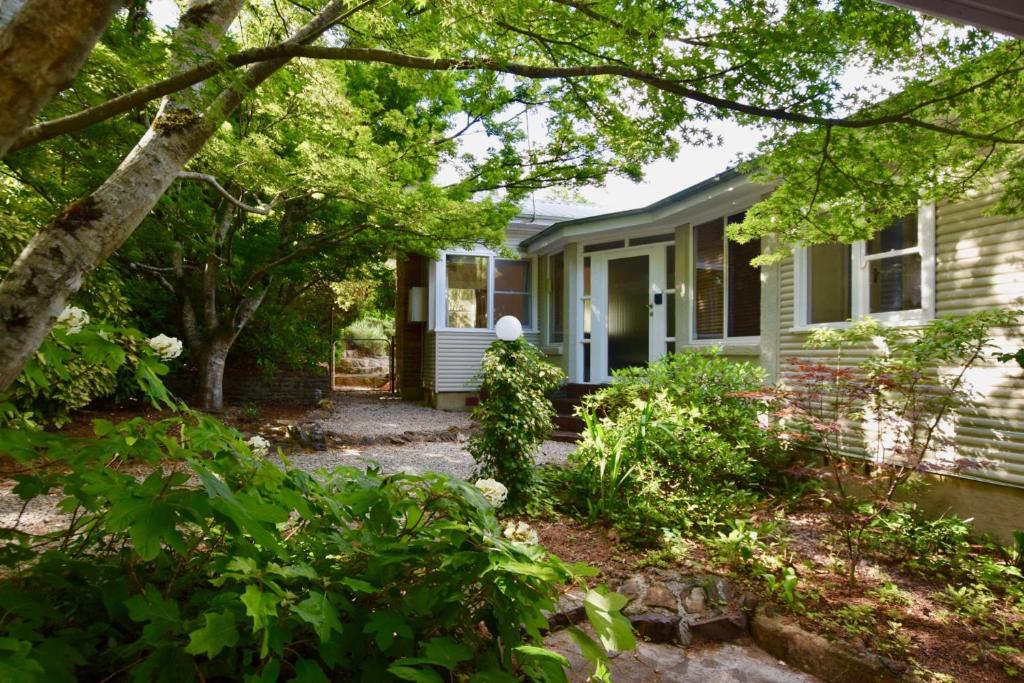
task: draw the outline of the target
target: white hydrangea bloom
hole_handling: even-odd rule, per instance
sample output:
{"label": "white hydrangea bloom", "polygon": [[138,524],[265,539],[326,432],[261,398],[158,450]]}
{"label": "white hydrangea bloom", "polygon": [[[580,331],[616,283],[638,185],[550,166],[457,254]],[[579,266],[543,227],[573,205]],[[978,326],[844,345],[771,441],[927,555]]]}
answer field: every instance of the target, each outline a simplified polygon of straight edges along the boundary
{"label": "white hydrangea bloom", "polygon": [[261,436],[255,435],[246,442],[254,454],[259,457],[266,457],[269,453],[271,443],[269,441]]}
{"label": "white hydrangea bloom", "polygon": [[80,308],[72,306],[67,306],[58,317],[57,324],[67,329],[68,334],[74,334],[80,332],[82,328],[90,323],[90,318],[86,311]]}
{"label": "white hydrangea bloom", "polygon": [[484,496],[493,507],[498,508],[502,506],[507,497],[507,488],[501,483],[493,479],[478,479],[474,485],[481,491]]}
{"label": "white hydrangea bloom", "polygon": [[529,545],[536,545],[539,541],[538,536],[536,531],[526,523],[521,522],[510,522],[505,528],[503,534],[505,538],[515,543],[519,543]]}
{"label": "white hydrangea bloom", "polygon": [[176,358],[181,354],[183,346],[179,339],[161,334],[150,339],[148,344],[157,354],[163,360],[170,360]]}

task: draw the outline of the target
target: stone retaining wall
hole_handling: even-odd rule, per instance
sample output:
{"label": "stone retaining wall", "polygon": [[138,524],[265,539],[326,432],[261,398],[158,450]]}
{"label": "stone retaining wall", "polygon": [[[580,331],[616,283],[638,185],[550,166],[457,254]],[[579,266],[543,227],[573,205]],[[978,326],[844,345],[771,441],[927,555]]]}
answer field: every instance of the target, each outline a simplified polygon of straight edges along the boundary
{"label": "stone retaining wall", "polygon": [[[315,374],[281,373],[268,377],[254,372],[230,372],[225,375],[224,384],[224,399],[226,405],[243,405],[249,403],[315,404],[322,399],[331,397],[331,389],[330,382],[326,372]],[[171,376],[166,382],[171,391],[187,400],[196,396],[197,376],[192,374]]]}

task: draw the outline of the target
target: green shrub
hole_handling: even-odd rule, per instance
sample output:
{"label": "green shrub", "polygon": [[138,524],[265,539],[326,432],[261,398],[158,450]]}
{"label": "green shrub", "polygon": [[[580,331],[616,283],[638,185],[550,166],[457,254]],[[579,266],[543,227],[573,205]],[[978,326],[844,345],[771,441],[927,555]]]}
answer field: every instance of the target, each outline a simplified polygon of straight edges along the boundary
{"label": "green shrub", "polygon": [[167,373],[167,367],[149,345],[145,336],[137,330],[100,323],[88,323],[73,330],[60,326],[54,328],[9,389],[0,393],[0,424],[17,424],[26,428],[66,425],[70,420],[72,412],[88,405],[98,399],[110,397],[119,403],[144,397],[146,393],[158,389],[160,397],[167,397],[158,376]]}
{"label": "green shrub", "polygon": [[368,318],[358,319],[341,331],[341,339],[345,349],[354,350],[362,355],[375,356],[387,355],[389,348],[389,344],[387,340],[394,336],[394,319]]}
{"label": "green shrub", "polygon": [[[43,537],[8,528],[0,556],[0,671],[23,680],[96,680],[129,668],[135,680],[288,680],[431,680],[489,671],[475,680],[506,680],[508,672],[535,680],[558,680],[559,657],[540,648],[544,617],[563,584],[592,571],[564,564],[538,546],[507,541],[490,505],[476,488],[446,476],[379,475],[343,468],[317,477],[252,456],[239,434],[204,416],[189,416],[150,423],[137,419],[118,425],[96,421],[96,440],[25,431],[0,431],[2,449],[24,464],[43,451],[66,466],[19,477],[17,492],[24,500],[57,491],[70,518],[66,527]],[[608,646],[630,647],[629,626],[617,612],[623,599],[598,590],[587,595],[587,607]],[[109,466],[128,455],[149,474],[142,479]]]}
{"label": "green shrub", "polygon": [[614,522],[638,541],[656,539],[664,528],[717,528],[756,499],[758,487],[768,481],[779,464],[780,450],[759,428],[756,405],[733,394],[761,387],[765,373],[753,364],[729,362],[714,351],[668,355],[645,369],[635,368],[617,372],[611,385],[587,397],[582,412],[586,427],[582,443],[572,458],[585,502],[583,511],[594,517]]}
{"label": "green shrub", "polygon": [[514,341],[495,341],[484,354],[479,372],[481,401],[471,414],[481,428],[469,441],[468,449],[476,461],[479,475],[496,479],[508,488],[508,506],[514,509],[525,504],[534,481],[535,467],[533,454],[552,430],[555,410],[548,396],[564,379],[564,372],[548,362],[539,350],[521,337]]}

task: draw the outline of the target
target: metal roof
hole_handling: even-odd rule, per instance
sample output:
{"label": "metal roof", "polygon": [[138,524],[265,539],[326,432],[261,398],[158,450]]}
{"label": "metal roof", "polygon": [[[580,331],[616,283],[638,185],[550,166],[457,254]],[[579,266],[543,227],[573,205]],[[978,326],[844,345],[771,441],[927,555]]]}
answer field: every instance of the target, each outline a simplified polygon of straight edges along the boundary
{"label": "metal roof", "polygon": [[1024,0],[879,0],[885,3],[948,19],[958,23],[970,24],[986,29],[1024,39]]}
{"label": "metal roof", "polygon": [[531,244],[548,236],[556,233],[566,227],[617,218],[647,215],[665,207],[680,202],[741,176],[736,167],[732,167],[721,173],[711,177],[651,204],[640,208],[616,212],[606,213],[556,222],[537,234],[530,237],[522,242],[521,246],[525,248]]}

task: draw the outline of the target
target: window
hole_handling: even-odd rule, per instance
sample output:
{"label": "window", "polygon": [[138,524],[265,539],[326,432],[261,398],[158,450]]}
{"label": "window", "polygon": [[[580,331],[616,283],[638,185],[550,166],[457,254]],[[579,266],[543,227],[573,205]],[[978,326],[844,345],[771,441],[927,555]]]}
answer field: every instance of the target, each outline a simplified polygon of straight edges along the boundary
{"label": "window", "polygon": [[548,311],[549,323],[549,335],[548,342],[553,343],[562,343],[564,339],[565,311],[564,281],[565,273],[564,251],[550,256],[548,261],[549,291]]}
{"label": "window", "polygon": [[448,255],[446,259],[447,313],[446,325],[450,328],[488,328],[488,263],[490,259],[486,256]]}
{"label": "window", "polygon": [[489,254],[445,254],[443,263],[444,282],[438,282],[439,288],[447,294],[438,305],[443,304],[444,309],[440,316],[445,322],[445,327],[452,329],[490,329],[495,321],[506,315],[515,315],[527,329],[534,328],[532,295],[533,285],[531,260],[498,259]]}
{"label": "window", "polygon": [[513,260],[495,259],[494,292],[494,320],[496,321],[507,315],[515,316],[522,324],[524,328],[532,328],[530,290],[530,262],[523,260]]}
{"label": "window", "polygon": [[807,252],[807,274],[808,290],[806,320],[810,323],[824,323],[844,321],[852,317],[851,255],[851,246],[843,244],[824,244],[811,247]]}
{"label": "window", "polygon": [[842,322],[869,314],[884,321],[920,321],[932,316],[931,293],[934,288],[934,205],[921,206],[921,211],[897,220],[874,236],[871,240],[858,242],[853,245],[831,244],[816,245],[802,250],[797,259],[796,326]]}
{"label": "window", "polygon": [[700,340],[758,336],[760,332],[760,305],[761,287],[759,270],[749,262],[760,253],[760,241],[742,244],[726,239],[726,225],[743,220],[743,213],[725,219],[716,219],[693,228],[694,297],[693,303],[694,319],[694,338]]}

